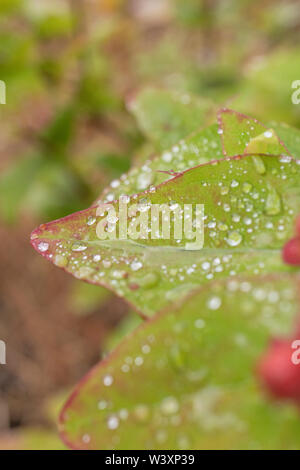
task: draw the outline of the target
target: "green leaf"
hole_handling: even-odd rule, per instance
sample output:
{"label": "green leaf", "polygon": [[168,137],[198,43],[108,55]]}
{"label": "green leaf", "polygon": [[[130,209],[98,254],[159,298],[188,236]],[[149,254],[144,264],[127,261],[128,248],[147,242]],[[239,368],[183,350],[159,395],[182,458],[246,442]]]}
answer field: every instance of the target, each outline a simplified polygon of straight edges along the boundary
{"label": "green leaf", "polygon": [[208,99],[190,95],[186,93],[172,92],[167,90],[151,88],[146,88],[139,93],[134,99],[128,103],[129,108],[133,113],[137,119],[140,127],[144,133],[154,144],[157,150],[161,151],[170,147],[192,132],[207,124],[211,121],[212,115],[215,109],[215,105]]}
{"label": "green leaf", "polygon": [[299,125],[300,119],[299,120],[300,112],[299,106],[292,103],[292,94],[296,90],[292,88],[292,83],[299,78],[299,59],[300,48],[300,46],[288,48],[284,47],[274,48],[273,52],[264,57],[261,56],[258,61],[254,60],[247,68],[246,78],[239,92],[233,102],[235,108],[244,111],[250,112],[263,119],[269,119],[271,115],[273,120],[284,120],[290,124]]}
{"label": "green leaf", "polygon": [[[221,278],[246,271],[250,273],[271,272],[278,270],[291,269],[281,263],[281,246],[293,235],[293,225],[300,206],[300,189],[299,184],[300,164],[290,157],[260,156],[259,165],[251,155],[218,160],[190,169],[153,189],[128,199],[130,203],[143,204],[146,208],[156,204],[166,204],[172,207],[177,203],[182,207],[186,204],[204,204],[205,216],[205,233],[203,250],[190,251],[190,240],[184,237],[178,242],[174,237],[169,239],[109,240],[100,240],[95,232],[101,217],[97,217],[97,207],[93,207],[59,220],[41,226],[32,233],[32,244],[35,249],[52,262],[78,278],[96,284],[104,285],[126,299],[144,314],[151,315],[174,299],[179,298],[197,286],[216,278]],[[118,201],[112,204],[118,214]]]}
{"label": "green leaf", "polygon": [[173,310],[163,312],[137,329],[132,336],[122,342],[116,351],[97,366],[82,380],[69,399],[61,414],[60,427],[61,436],[66,444],[76,449],[132,449],[132,435],[136,436],[134,449],[300,449],[300,422],[297,409],[289,404],[279,405],[268,398],[255,378],[255,365],[267,346],[270,337],[288,334],[299,309],[299,278],[288,276],[272,277],[238,278],[210,284],[210,289],[199,289],[187,298],[173,306]]}
{"label": "green leaf", "polygon": [[268,129],[257,121],[257,120],[232,110],[224,108],[220,111],[218,115],[219,130],[222,140],[224,155],[232,156],[244,153],[259,153],[282,154],[289,154],[288,150],[280,140],[273,130]]}
{"label": "green leaf", "polygon": [[154,185],[156,186],[165,181],[172,178],[176,172],[181,172],[187,169],[222,157],[222,149],[220,137],[217,123],[210,126],[193,134],[165,151],[161,154],[140,164],[135,165],[128,173],[124,175],[118,180],[114,180],[111,184],[100,196],[96,202],[104,201],[110,202],[125,194],[130,195],[144,191]]}
{"label": "green leaf", "polygon": [[273,131],[260,124],[254,119],[228,109],[223,109],[218,113],[219,128],[216,123],[196,132],[177,143],[157,156],[134,166],[128,173],[123,175],[119,180],[114,180],[109,187],[100,196],[96,202],[102,201],[109,202],[119,198],[123,194],[131,195],[147,189],[151,186],[159,184],[171,178],[176,173],[209,161],[226,156],[233,156],[238,154],[245,153],[291,154],[296,157],[300,156],[298,145],[300,138],[300,131],[291,127],[272,122],[272,128],[278,133],[271,138],[265,136],[265,132]]}
{"label": "green leaf", "polygon": [[284,123],[279,123],[271,122],[270,125],[275,131],[278,136],[285,144],[291,155],[292,155],[296,158],[300,158],[300,133],[299,129],[297,129]]}

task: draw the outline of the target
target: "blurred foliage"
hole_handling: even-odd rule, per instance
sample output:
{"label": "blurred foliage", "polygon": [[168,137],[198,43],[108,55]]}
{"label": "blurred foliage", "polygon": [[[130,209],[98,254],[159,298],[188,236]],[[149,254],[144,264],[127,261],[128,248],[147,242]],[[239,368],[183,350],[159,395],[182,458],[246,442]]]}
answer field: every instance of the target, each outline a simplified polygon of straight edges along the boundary
{"label": "blurred foliage", "polygon": [[[218,0],[154,0],[129,1],[113,0],[82,1],[78,0],[45,1],[33,0],[2,0],[0,6],[0,61],[1,79],[7,83],[7,105],[1,109],[4,122],[0,131],[2,146],[0,189],[0,212],[6,221],[12,222],[25,213],[46,221],[83,208],[92,203],[109,181],[128,170],[133,159],[140,153],[142,158],[154,152],[155,148],[145,147],[143,137],[126,108],[125,104],[130,94],[142,86],[151,84],[183,93],[194,93],[213,100],[216,104],[233,103],[235,108],[255,115],[262,119],[272,118],[296,125],[300,123],[300,108],[291,104],[291,82],[296,79],[299,68],[297,41],[299,34],[299,22],[297,18],[298,2],[233,0],[222,2]],[[161,117],[176,123],[176,105],[173,116]],[[195,121],[202,125],[201,119],[195,112]]]}
{"label": "blurred foliage", "polygon": [[94,311],[101,302],[101,304],[108,300],[112,296],[111,292],[104,288],[90,284],[79,282],[81,281],[75,281],[72,285],[72,289],[70,295],[70,306],[73,312],[80,315],[85,315],[90,313]]}

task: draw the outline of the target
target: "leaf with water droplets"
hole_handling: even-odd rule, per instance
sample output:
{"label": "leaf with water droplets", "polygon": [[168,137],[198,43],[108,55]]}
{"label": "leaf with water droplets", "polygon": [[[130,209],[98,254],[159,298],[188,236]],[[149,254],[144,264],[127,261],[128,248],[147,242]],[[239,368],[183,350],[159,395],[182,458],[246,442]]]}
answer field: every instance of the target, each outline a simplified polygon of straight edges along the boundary
{"label": "leaf with water droplets", "polygon": [[249,153],[288,154],[289,153],[287,149],[272,129],[268,129],[258,121],[250,117],[226,108],[220,111],[218,115],[219,131],[222,139],[224,155],[233,156],[238,154]]}
{"label": "leaf with water droplets", "polygon": [[133,112],[138,122],[140,127],[149,140],[153,142],[157,150],[161,151],[169,148],[180,140],[199,128],[212,122],[213,114],[216,108],[212,101],[206,98],[202,98],[185,93],[168,91],[163,89],[147,88],[137,94],[134,99],[128,102],[129,109]]}
{"label": "leaf with water droplets", "polygon": [[[235,155],[242,153],[289,154],[291,153],[272,130],[265,127],[249,117],[241,115],[232,110],[220,110],[218,115],[219,125],[214,124],[194,133],[173,145],[170,149],[166,150],[159,155],[137,164],[126,174],[122,175],[121,179],[112,181],[111,185],[100,195],[96,202],[102,201],[111,202],[123,194],[129,195],[143,191],[154,185],[157,185],[171,178],[177,173],[206,162],[217,159],[227,155]],[[279,124],[272,123],[273,128],[279,131],[287,140],[294,152],[297,142],[297,131]],[[257,164],[257,170],[263,173],[264,169],[260,167],[261,161],[259,157],[252,157]],[[299,156],[297,152],[294,156]],[[233,133],[234,139],[230,134]]]}
{"label": "leaf with water droplets", "polygon": [[133,434],[135,449],[266,449],[300,449],[300,422],[297,409],[287,403],[282,403],[280,407],[267,396],[255,373],[256,363],[266,349],[270,337],[289,335],[296,316],[299,312],[299,277],[287,275],[279,277],[234,278],[211,284],[209,289],[197,289],[190,296],[175,304],[171,310],[162,312],[152,320],[145,323],[121,343],[117,350],[91,371],[76,388],[62,411],[60,421],[60,431],[64,441],[74,449],[132,449],[132,438]]}
{"label": "leaf with water droplets", "polygon": [[223,157],[222,147],[217,124],[214,124],[204,129],[196,132],[160,154],[140,164],[135,165],[128,173],[123,175],[119,180],[114,180],[111,184],[100,196],[96,202],[102,201],[106,202],[110,202],[125,194],[130,195],[143,191],[154,185],[156,186],[165,181],[172,178],[177,173],[206,162]]}
{"label": "leaf with water droplets", "polygon": [[[128,208],[133,204],[140,204],[141,209],[137,217],[135,213],[126,219],[131,230],[146,238],[111,239],[109,234],[118,229],[119,201],[109,205],[117,213],[110,220],[105,235],[106,239],[100,239],[97,228],[103,220],[96,206],[42,226],[32,233],[32,244],[42,255],[78,278],[96,284],[104,285],[126,299],[145,315],[151,315],[173,300],[179,298],[200,284],[246,271],[255,274],[290,269],[281,262],[280,249],[292,235],[294,220],[300,205],[300,164],[291,157],[260,156],[265,169],[263,176],[258,174],[252,156],[239,156],[211,162],[186,171],[156,187],[127,199]],[[204,224],[201,214],[198,220],[193,212],[187,215],[190,222],[201,222],[192,233],[193,239],[183,231],[180,238],[175,236],[175,222],[186,216],[183,211],[187,204],[197,209],[197,204],[204,204]],[[152,209],[163,203],[163,215],[171,218],[166,221],[171,233],[165,236],[152,213]],[[146,216],[150,232],[140,234],[136,226],[138,219]],[[177,212],[180,218],[170,217]]]}

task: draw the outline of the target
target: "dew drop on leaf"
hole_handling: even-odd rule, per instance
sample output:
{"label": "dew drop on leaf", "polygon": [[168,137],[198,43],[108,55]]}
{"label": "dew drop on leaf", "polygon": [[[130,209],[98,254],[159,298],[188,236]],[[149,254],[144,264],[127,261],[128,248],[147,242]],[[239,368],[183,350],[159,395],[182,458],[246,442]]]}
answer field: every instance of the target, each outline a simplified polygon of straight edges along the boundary
{"label": "dew drop on leaf", "polygon": [[41,252],[46,252],[48,250],[49,246],[49,244],[45,242],[40,242],[38,245],[38,250]]}
{"label": "dew drop on leaf", "polygon": [[266,173],[266,168],[264,163],[260,156],[253,156],[252,158],[255,168],[257,172],[257,173],[261,174],[261,175]]}
{"label": "dew drop on leaf", "polygon": [[72,247],[72,251],[76,252],[80,252],[86,250],[87,248],[87,246],[81,243],[77,242],[75,242]]}
{"label": "dew drop on leaf", "polygon": [[109,429],[113,430],[118,428],[119,424],[119,420],[117,416],[110,416],[107,421],[107,425],[108,429]]}
{"label": "dew drop on leaf", "polygon": [[220,297],[214,296],[209,299],[207,303],[207,307],[212,310],[216,310],[220,307],[222,302]]}
{"label": "dew drop on leaf", "polygon": [[265,205],[265,211],[267,215],[278,215],[281,211],[281,201],[280,197],[278,193],[275,189],[271,187],[269,189]]}
{"label": "dew drop on leaf", "polygon": [[239,232],[235,231],[233,231],[229,233],[227,238],[226,240],[228,245],[234,247],[234,246],[238,246],[241,242],[242,240],[242,236]]}
{"label": "dew drop on leaf", "polygon": [[53,260],[55,265],[59,267],[64,267],[68,265],[68,259],[64,256],[60,254],[56,254],[58,255],[55,255],[54,260]]}

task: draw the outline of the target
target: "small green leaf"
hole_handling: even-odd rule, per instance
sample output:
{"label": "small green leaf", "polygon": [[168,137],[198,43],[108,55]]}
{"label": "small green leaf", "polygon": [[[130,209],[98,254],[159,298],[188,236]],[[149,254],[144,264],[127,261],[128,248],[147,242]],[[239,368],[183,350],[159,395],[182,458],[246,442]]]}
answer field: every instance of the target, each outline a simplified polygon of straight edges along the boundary
{"label": "small green leaf", "polygon": [[137,329],[132,336],[124,340],[115,352],[92,370],[82,381],[70,397],[61,414],[60,430],[62,438],[68,445],[78,449],[132,449],[132,435],[136,436],[134,449],[300,449],[300,422],[298,412],[292,405],[286,404],[279,406],[268,398],[260,386],[255,376],[255,364],[267,346],[270,337],[288,334],[299,311],[299,278],[288,276],[272,277],[234,278],[210,284],[210,289],[199,289],[168,311],[163,312]]}
{"label": "small green leaf", "polygon": [[249,143],[251,139],[260,135],[267,129],[255,119],[251,118],[250,117],[226,108],[220,111],[218,115],[219,131],[222,139],[224,155],[232,156],[244,153],[246,147]]}
{"label": "small green leaf", "polygon": [[222,139],[224,155],[231,156],[246,153],[290,154],[290,153],[272,129],[268,129],[256,120],[250,117],[229,109],[223,109],[218,113],[219,131]]}

